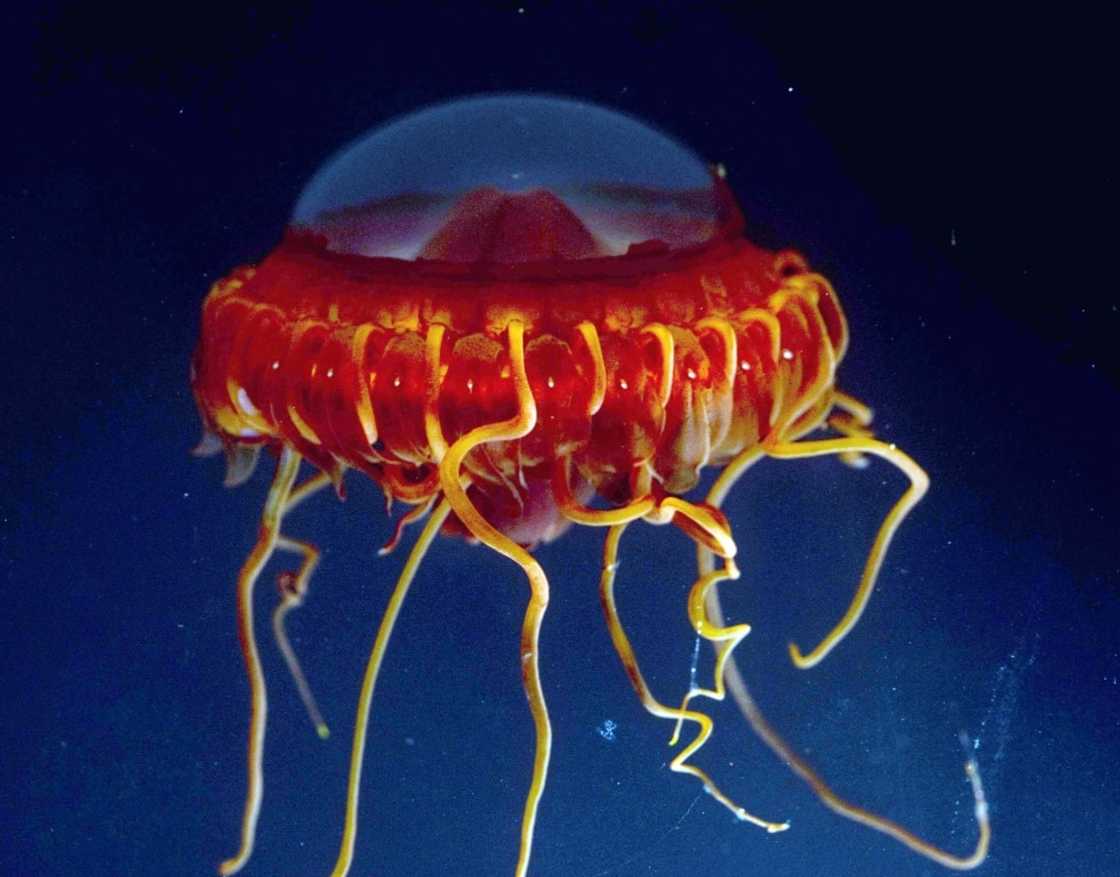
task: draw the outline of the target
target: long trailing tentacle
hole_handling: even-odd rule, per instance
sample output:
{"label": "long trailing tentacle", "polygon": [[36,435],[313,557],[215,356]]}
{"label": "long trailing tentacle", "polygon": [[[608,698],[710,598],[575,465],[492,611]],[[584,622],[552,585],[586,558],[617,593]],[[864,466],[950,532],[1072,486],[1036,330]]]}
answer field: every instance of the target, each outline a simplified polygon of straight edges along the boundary
{"label": "long trailing tentacle", "polygon": [[339,854],[331,877],[345,877],[352,863],[356,837],[361,773],[372,701],[381,665],[398,615],[419,567],[432,542],[438,534],[451,509],[450,503],[444,499],[436,506],[417,539],[384,611],[367,665],[360,694],[351,753],[343,835]]}
{"label": "long trailing tentacle", "polygon": [[662,497],[653,511],[644,517],[647,522],[658,525],[672,522],[701,547],[726,560],[725,569],[701,577],[693,586],[689,600],[689,612],[690,622],[698,636],[702,636],[717,645],[716,681],[713,690],[695,687],[695,668],[689,691],[685,694],[669,745],[674,746],[678,742],[684,719],[684,711],[693,697],[701,695],[723,700],[721,675],[723,662],[728,659],[734,646],[750,632],[750,626],[745,624],[719,631],[717,636],[705,622],[702,607],[704,597],[716,582],[726,579],[738,579],[739,573],[733,561],[738,549],[725,516],[716,507],[706,504],[696,504],[675,496]]}
{"label": "long trailing tentacle", "polygon": [[[323,718],[286,631],[285,624],[288,613],[302,606],[310,586],[310,580],[319,562],[319,551],[311,542],[278,535],[275,548],[299,554],[303,559],[296,573],[283,573],[278,582],[280,600],[273,612],[272,623],[274,638],[288,668],[306,711],[320,738],[329,738],[329,728]],[[299,505],[332,483],[328,473],[318,472],[292,488],[284,504],[282,514],[286,515]]]}
{"label": "long trailing tentacle", "polygon": [[560,512],[568,520],[584,526],[610,526],[631,521],[644,516],[655,508],[656,502],[653,496],[647,493],[621,507],[606,509],[594,509],[578,502],[572,494],[570,484],[571,456],[563,456],[556,461],[551,482],[553,497]]}
{"label": "long trailing tentacle", "polygon": [[674,772],[689,774],[700,780],[705,790],[740,819],[765,829],[770,833],[782,831],[790,827],[787,822],[777,823],[755,816],[729,798],[702,769],[686,762],[707,742],[713,731],[713,723],[710,717],[698,711],[666,706],[654,697],[639,668],[636,656],[622,625],[614,596],[614,585],[618,563],[618,544],[628,524],[623,523],[611,526],[605,543],[600,584],[600,599],[614,647],[643,706],[652,715],[663,718],[694,722],[699,726],[698,734],[671,760],[670,767]]}
{"label": "long trailing tentacle", "polygon": [[849,416],[862,427],[870,427],[874,418],[874,411],[870,406],[848,393],[834,388],[830,400],[831,404]]}
{"label": "long trailing tentacle", "polygon": [[877,533],[868,555],[860,581],[852,601],[841,620],[808,655],[804,655],[796,644],[790,643],[789,650],[792,661],[800,669],[809,669],[824,659],[856,625],[868,603],[889,544],[908,513],[923,497],[929,487],[929,478],[923,469],[911,458],[894,445],[873,439],[855,436],[851,437],[764,445],[764,454],[781,459],[793,459],[834,454],[839,455],[857,453],[881,457],[891,463],[910,479],[911,484],[886,515]]}
{"label": "long trailing tentacle", "polygon": [[[705,499],[706,505],[719,509],[729,492],[742,475],[764,456],[760,446],[752,446],[742,452],[723,468],[712,485]],[[743,681],[733,656],[733,651],[739,640],[729,638],[712,641],[716,657],[716,668],[729,680]],[[696,547],[697,555],[698,583],[707,579],[715,573],[715,553],[699,542]],[[707,587],[704,595],[709,617],[719,626],[723,626],[723,616],[718,587]],[[713,685],[713,690],[719,687],[721,680],[718,676]],[[693,693],[689,691],[684,698],[686,704]]]}
{"label": "long trailing tentacle", "polygon": [[988,807],[977,763],[970,751],[966,756],[965,770],[974,797],[974,816],[978,829],[978,838],[973,851],[965,856],[954,855],[924,840],[894,821],[851,803],[837,795],[816,772],[769,724],[755,703],[736,671],[735,676],[728,672],[728,686],[742,712],[759,738],[803,780],[808,784],[819,800],[833,812],[887,835],[919,854],[949,869],[962,871],[976,868],[986,859],[991,835]]}
{"label": "long trailing tentacle", "polygon": [[[691,589],[688,600],[688,616],[697,636],[713,644],[716,652],[716,661],[713,673],[714,681],[712,688],[698,687],[693,683],[683,699],[681,709],[685,709],[694,697],[702,696],[718,701],[724,700],[726,693],[724,677],[727,662],[733,660],[734,649],[751,631],[750,624],[738,624],[726,627],[712,624],[705,607],[716,584],[721,581],[739,579],[739,572],[733,561],[727,560],[723,568],[700,575]],[[669,745],[676,745],[681,728],[679,720]]]}
{"label": "long trailing tentacle", "polygon": [[660,501],[654,513],[646,516],[646,520],[653,524],[673,523],[697,543],[703,545],[722,558],[733,558],[737,552],[737,547],[732,537],[728,523],[721,512],[713,507],[689,502],[677,496],[667,496]]}
{"label": "long trailing tentacle", "polygon": [[255,586],[260,574],[271,558],[276,547],[283,516],[300,464],[300,454],[285,445],[281,452],[274,478],[263,509],[256,543],[245,561],[239,574],[237,592],[239,637],[250,687],[251,706],[247,758],[247,788],[242,821],[241,843],[237,854],[219,864],[219,874],[231,875],[242,869],[252,854],[263,791],[262,759],[267,715],[267,692],[254,630],[253,601]]}
{"label": "long trailing tentacle", "polygon": [[[974,815],[978,830],[977,842],[972,852],[965,856],[956,856],[929,843],[893,821],[853,804],[836,794],[815,771],[768,723],[752,697],[732,653],[735,641],[716,642],[717,667],[740,711],[757,736],[807,784],[822,803],[837,814],[888,835],[918,854],[952,870],[972,870],[986,859],[991,835],[988,807],[977,763],[971,752],[966,755],[965,771],[970,783],[974,801]],[[706,503],[718,509],[740,476],[762,457],[762,448],[755,447],[745,451],[729,464],[715,481],[706,498]],[[709,621],[718,628],[726,630],[725,620],[716,588],[708,587],[705,604]],[[701,582],[715,570],[715,556],[702,545],[697,545],[698,574]],[[841,405],[858,419],[860,415],[841,401]],[[867,409],[866,423],[870,423],[870,410]]]}
{"label": "long trailing tentacle", "polygon": [[321,471],[310,476],[303,482],[293,487],[284,505],[284,511],[285,515],[332,483],[330,475]]}
{"label": "long trailing tentacle", "polygon": [[319,551],[314,545],[305,541],[281,536],[277,539],[276,548],[300,554],[303,558],[300,567],[295,573],[282,574],[278,583],[280,599],[272,614],[272,624],[274,637],[296,686],[306,711],[320,738],[325,739],[329,736],[329,728],[324,720],[285,628],[285,623],[288,613],[302,605],[309,588],[310,578],[318,565]]}
{"label": "long trailing tentacle", "polygon": [[[829,404],[840,410],[828,416],[827,422],[830,427],[845,436],[854,437],[874,438],[874,433],[871,427],[873,420],[873,411],[869,406],[852,396],[839,390],[834,390]],[[866,467],[869,462],[863,453],[847,452],[839,455],[841,461],[853,468],[861,469]]]}
{"label": "long trailing tentacle", "polygon": [[552,732],[539,672],[539,642],[540,630],[549,600],[549,585],[543,569],[527,551],[500,532],[484,518],[467,495],[462,468],[463,461],[471,450],[488,442],[513,440],[527,435],[536,426],[537,410],[526,372],[524,345],[524,325],[515,319],[508,326],[511,374],[517,399],[517,413],[511,419],[477,427],[455,441],[439,463],[440,483],[447,501],[460,520],[481,543],[512,560],[523,570],[529,582],[530,594],[523,621],[520,640],[522,679],[536,731],[536,745],[532,778],[523,811],[520,847],[515,877],[526,877],[530,860],[537,812],[545,784],[550,757]]}

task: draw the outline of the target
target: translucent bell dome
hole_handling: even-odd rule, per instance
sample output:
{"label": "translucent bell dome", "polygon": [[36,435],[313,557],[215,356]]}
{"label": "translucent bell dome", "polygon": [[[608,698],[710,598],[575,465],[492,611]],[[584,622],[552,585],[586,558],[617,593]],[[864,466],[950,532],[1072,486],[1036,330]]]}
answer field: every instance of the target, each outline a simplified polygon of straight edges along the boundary
{"label": "translucent bell dome", "polygon": [[686,147],[632,117],[590,104],[566,99],[515,94],[466,98],[424,109],[379,126],[335,155],[312,178],[296,203],[291,225],[324,236],[331,251],[368,256],[502,264],[624,255],[635,245],[652,244],[674,251],[708,242],[721,226],[721,200],[711,168]]}

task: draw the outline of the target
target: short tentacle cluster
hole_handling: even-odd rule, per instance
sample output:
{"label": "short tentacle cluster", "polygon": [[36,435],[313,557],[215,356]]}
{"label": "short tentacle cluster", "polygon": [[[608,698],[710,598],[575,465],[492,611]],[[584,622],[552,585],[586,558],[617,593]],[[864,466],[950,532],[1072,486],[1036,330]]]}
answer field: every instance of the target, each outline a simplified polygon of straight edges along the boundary
{"label": "short tentacle cluster", "polygon": [[488,443],[463,461],[473,480],[472,501],[524,545],[556,536],[565,524],[555,508],[560,463],[583,500],[594,490],[614,504],[626,504],[654,488],[675,495],[693,488],[704,465],[720,465],[774,432],[803,432],[818,424],[827,409],[835,366],[846,344],[846,325],[830,286],[790,252],[773,257],[744,243],[729,247],[720,261],[674,267],[650,281],[620,278],[604,300],[601,281],[556,283],[549,300],[530,303],[517,279],[494,283],[481,301],[466,300],[451,278],[427,282],[423,299],[382,279],[356,277],[343,257],[323,279],[333,292],[326,297],[285,283],[308,259],[309,241],[296,240],[257,269],[243,269],[216,285],[204,308],[203,344],[195,360],[195,391],[211,431],[231,450],[230,482],[247,478],[254,449],[279,440],[340,483],[344,467],[361,470],[381,484],[388,497],[415,504],[428,503],[440,490],[437,468],[449,445],[478,425],[507,419],[516,406],[509,350],[500,340],[512,320],[526,327],[525,368],[539,416],[534,429],[517,441]]}

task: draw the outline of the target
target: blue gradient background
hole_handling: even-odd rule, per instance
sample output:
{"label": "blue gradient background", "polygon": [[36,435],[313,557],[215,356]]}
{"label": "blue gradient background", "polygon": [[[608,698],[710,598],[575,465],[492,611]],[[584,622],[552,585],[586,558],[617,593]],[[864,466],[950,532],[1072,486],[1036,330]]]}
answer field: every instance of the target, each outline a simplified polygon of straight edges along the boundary
{"label": "blue gradient background", "polygon": [[[341,9],[122,14],[67,5],[41,7],[14,21],[4,182],[0,559],[6,598],[0,622],[3,741],[0,763],[0,873],[19,875],[200,875],[235,849],[241,809],[247,696],[234,624],[234,575],[251,544],[269,473],[225,492],[218,463],[188,456],[199,430],[186,376],[203,294],[216,277],[272,247],[305,180],[340,145],[401,111],[469,92],[526,89],[573,95],[642,116],[728,168],[756,240],[797,246],[836,283],[853,330],[840,385],[876,406],[878,430],[926,466],[934,486],[898,537],[862,625],[819,669],[802,673],[788,665],[785,642],[814,643],[844,610],[876,524],[905,481],[881,463],[856,473],[830,460],[763,463],[728,501],[745,576],[723,590],[732,616],[755,625],[738,656],[762,709],[840,792],[959,852],[975,838],[956,732],[972,732],[992,807],[994,842],[983,876],[1119,873],[1120,605],[1116,544],[1118,319],[1109,263],[1093,249],[1099,153],[1091,46],[1042,21],[965,20],[943,9],[914,23],[634,6],[484,4],[470,14],[417,4],[361,14]],[[937,875],[945,873],[880,835],[833,816],[757,742],[730,706],[713,707],[718,732],[698,760],[748,809],[794,823],[782,836],[739,825],[691,780],[667,771],[669,725],[642,712],[610,647],[595,593],[602,533],[581,530],[539,551],[554,590],[541,648],[556,741],[531,872],[539,877],[666,875]],[[516,638],[527,587],[510,562],[446,539],[433,548],[402,615],[378,692],[366,770],[356,875],[512,874],[533,732],[519,682]],[[246,875],[327,873],[338,845],[353,706],[376,622],[404,556],[375,557],[390,531],[378,492],[352,477],[345,505],[324,495],[292,515],[287,529],[324,549],[311,598],[289,627],[334,735],[317,740],[262,624],[272,707],[258,848]],[[668,701],[685,689],[693,643],[684,612],[693,552],[680,534],[642,526],[626,535],[618,588],[621,611],[652,687]],[[613,743],[595,732],[606,719],[618,724]],[[260,588],[262,617],[274,595]]]}

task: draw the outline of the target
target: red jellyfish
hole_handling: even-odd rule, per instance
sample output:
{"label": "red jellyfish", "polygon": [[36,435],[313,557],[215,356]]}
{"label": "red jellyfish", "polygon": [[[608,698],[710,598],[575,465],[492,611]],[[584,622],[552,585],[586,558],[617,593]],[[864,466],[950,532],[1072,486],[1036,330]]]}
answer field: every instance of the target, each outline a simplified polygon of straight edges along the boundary
{"label": "red jellyfish", "polygon": [[[549,581],[531,551],[575,524],[608,528],[601,575],[601,599],[613,644],[645,709],[657,716],[694,729],[670,763],[674,771],[691,775],[738,818],[777,833],[788,824],[755,816],[730,799],[691,759],[713,732],[712,721],[693,701],[732,693],[753,729],[833,811],[893,837],[946,868],[969,869],[984,861],[991,831],[976,762],[967,756],[979,834],[975,849],[962,858],[940,850],[895,823],[842,800],[760,715],[734,663],[733,652],[750,628],[724,623],[715,585],[738,576],[735,539],[720,506],[735,481],[758,459],[836,455],[854,466],[878,456],[901,470],[911,482],[878,528],[851,605],[835,628],[807,654],[791,644],[791,659],[802,669],[816,665],[852,630],[865,607],[892,536],[929,486],[925,472],[901,450],[872,436],[870,409],[836,387],[836,372],[849,340],[846,322],[831,284],[794,251],[770,252],[751,243],[722,170],[635,119],[590,104],[548,97],[512,95],[464,99],[425,109],[376,129],[332,159],[303,192],[284,240],[257,266],[239,268],[217,283],[205,300],[191,381],[206,430],[201,450],[225,449],[230,486],[247,479],[263,446],[279,458],[255,543],[238,580],[239,631],[251,689],[247,791],[240,848],[219,870],[233,875],[250,859],[262,796],[262,761],[267,705],[252,612],[254,584],[277,549],[303,558],[298,571],[284,577],[273,629],[317,726],[325,730],[284,633],[283,615],[302,600],[319,555],[312,544],[284,533],[284,516],[299,503],[352,470],[413,508],[400,523],[425,521],[388,603],[366,669],[356,721],[341,850],[333,874],[347,874],[353,857],[367,722],[377,678],[398,612],[429,545],[440,531],[467,536],[514,561],[528,580],[527,604],[517,653],[537,739],[514,874],[528,873],[538,805],[545,789],[552,737],[537,644],[549,601]],[[627,526],[638,520],[681,528],[698,546],[698,574],[686,605],[690,624],[717,652],[714,680],[671,705],[652,694],[619,617],[612,591],[619,543]],[[703,502],[685,499],[706,465],[722,470]],[[297,485],[302,461],[317,471]],[[805,439],[814,430],[830,430],[831,437]]]}

